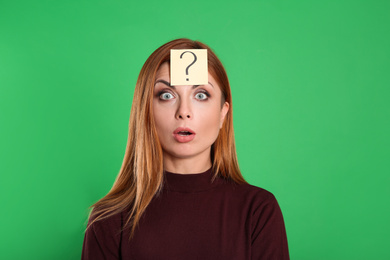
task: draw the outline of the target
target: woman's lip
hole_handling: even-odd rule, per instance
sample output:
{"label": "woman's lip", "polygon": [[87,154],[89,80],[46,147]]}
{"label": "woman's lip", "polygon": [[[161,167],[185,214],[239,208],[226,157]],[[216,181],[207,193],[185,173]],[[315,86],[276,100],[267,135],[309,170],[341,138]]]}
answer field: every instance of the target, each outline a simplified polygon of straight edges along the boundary
{"label": "woman's lip", "polygon": [[[186,143],[192,141],[195,137],[196,134],[195,133],[192,129],[185,127],[179,127],[173,132],[173,136],[175,140],[181,143]],[[180,135],[179,132],[189,132],[192,134],[186,135]]]}
{"label": "woman's lip", "polygon": [[174,135],[179,134],[177,133],[184,131],[192,133],[190,134],[195,134],[195,133],[192,129],[185,127],[180,127],[176,129],[173,133]]}
{"label": "woman's lip", "polygon": [[174,139],[179,142],[182,143],[186,143],[191,141],[195,138],[195,134],[185,135],[181,135],[177,133],[178,134],[173,134]]}

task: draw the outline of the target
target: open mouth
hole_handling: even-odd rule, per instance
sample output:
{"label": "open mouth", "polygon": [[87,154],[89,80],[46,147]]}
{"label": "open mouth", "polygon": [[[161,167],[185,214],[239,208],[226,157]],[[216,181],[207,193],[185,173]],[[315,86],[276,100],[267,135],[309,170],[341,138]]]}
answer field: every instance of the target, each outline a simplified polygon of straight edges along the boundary
{"label": "open mouth", "polygon": [[179,127],[173,132],[173,136],[177,142],[178,141],[180,143],[186,143],[190,142],[195,138],[196,134],[193,130],[187,127]]}
{"label": "open mouth", "polygon": [[194,134],[193,133],[186,131],[181,131],[177,133],[181,136],[186,136]]}

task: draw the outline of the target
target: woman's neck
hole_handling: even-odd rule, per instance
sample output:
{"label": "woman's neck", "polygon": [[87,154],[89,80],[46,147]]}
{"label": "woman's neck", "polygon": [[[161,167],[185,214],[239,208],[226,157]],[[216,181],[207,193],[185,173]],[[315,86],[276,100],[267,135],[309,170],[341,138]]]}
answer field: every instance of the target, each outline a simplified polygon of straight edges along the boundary
{"label": "woman's neck", "polygon": [[211,162],[210,153],[203,153],[192,157],[184,158],[178,158],[171,155],[167,153],[163,152],[163,156],[164,170],[170,172],[174,173],[187,174],[194,174],[203,172],[211,168],[212,164]]}

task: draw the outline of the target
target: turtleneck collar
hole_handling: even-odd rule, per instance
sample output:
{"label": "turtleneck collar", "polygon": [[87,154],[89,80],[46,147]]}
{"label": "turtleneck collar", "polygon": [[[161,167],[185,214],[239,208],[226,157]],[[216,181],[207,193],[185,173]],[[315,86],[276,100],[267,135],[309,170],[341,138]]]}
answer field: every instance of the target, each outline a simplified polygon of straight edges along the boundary
{"label": "turtleneck collar", "polygon": [[164,171],[164,190],[183,192],[187,192],[186,193],[203,191],[211,189],[218,185],[222,181],[218,176],[212,183],[213,173],[212,168],[211,168],[204,172],[193,174],[185,174],[175,173]]}

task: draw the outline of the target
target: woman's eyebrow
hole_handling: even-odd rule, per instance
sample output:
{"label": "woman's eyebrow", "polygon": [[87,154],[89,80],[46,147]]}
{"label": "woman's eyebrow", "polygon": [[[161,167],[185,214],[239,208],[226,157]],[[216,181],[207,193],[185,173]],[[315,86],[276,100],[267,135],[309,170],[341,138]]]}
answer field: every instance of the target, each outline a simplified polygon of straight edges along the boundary
{"label": "woman's eyebrow", "polygon": [[[159,81],[158,79],[155,83],[155,85],[158,83],[162,83],[171,88],[175,89],[177,89],[168,82],[164,80],[160,79]],[[193,85],[192,89],[194,89],[200,86],[201,85]],[[214,89],[214,86],[210,83],[212,82],[208,82],[209,86],[210,84]]]}
{"label": "woman's eyebrow", "polygon": [[[199,86],[201,85],[195,85],[191,88],[194,89]],[[212,86],[214,89],[214,86],[210,83],[212,82],[208,82],[208,84]]]}
{"label": "woman's eyebrow", "polygon": [[161,80],[157,80],[155,83],[155,85],[158,83],[162,83],[168,86],[169,87],[173,88],[174,89],[176,88],[174,86],[170,86],[172,85],[168,82],[164,80],[160,79]]}

